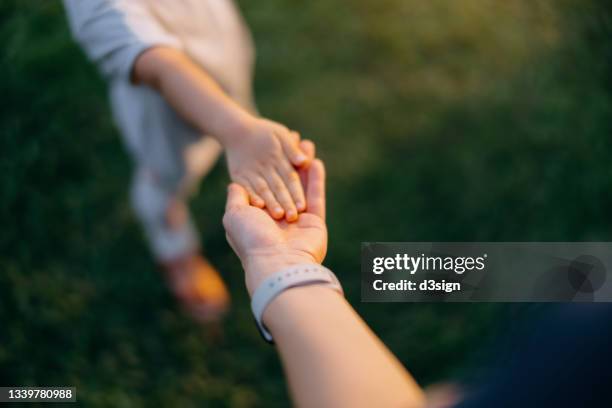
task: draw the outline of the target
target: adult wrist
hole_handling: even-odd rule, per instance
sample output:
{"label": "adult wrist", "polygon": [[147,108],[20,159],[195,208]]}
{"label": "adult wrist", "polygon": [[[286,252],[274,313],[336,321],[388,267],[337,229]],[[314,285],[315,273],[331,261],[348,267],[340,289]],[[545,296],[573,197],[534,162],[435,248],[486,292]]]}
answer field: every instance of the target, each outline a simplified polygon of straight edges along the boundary
{"label": "adult wrist", "polygon": [[316,284],[297,287],[283,292],[271,301],[263,314],[263,322],[270,332],[276,336],[286,332],[294,333],[298,330],[303,329],[304,324],[308,327],[307,319],[318,318],[321,312],[317,308],[322,303],[327,303],[343,298],[342,294],[327,285]]}
{"label": "adult wrist", "polygon": [[264,279],[253,293],[251,301],[251,307],[258,327],[263,338],[268,342],[272,342],[273,338],[264,321],[264,314],[268,308],[279,296],[305,286],[322,286],[331,289],[343,295],[342,287],[335,275],[328,269],[318,264],[308,263],[287,267],[276,272]]}
{"label": "adult wrist", "polygon": [[245,279],[248,292],[252,296],[257,287],[269,276],[277,272],[295,265],[306,264],[321,264],[311,255],[304,252],[285,252],[272,255],[258,254],[247,256],[243,262],[243,268],[245,272]]}

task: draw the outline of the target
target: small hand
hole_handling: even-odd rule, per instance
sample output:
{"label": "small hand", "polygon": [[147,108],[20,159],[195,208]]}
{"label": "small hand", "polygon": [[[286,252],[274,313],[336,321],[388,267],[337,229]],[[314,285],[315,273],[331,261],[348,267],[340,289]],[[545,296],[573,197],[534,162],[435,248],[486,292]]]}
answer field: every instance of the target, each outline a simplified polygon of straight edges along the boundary
{"label": "small hand", "polygon": [[308,207],[295,223],[289,223],[284,220],[274,220],[264,210],[249,205],[248,192],[240,185],[233,183],[229,186],[226,210],[223,221],[228,241],[240,259],[246,274],[245,279],[249,293],[253,292],[268,275],[295,264],[304,263],[322,263],[327,249],[327,231],[325,221],[325,171],[321,160],[315,160],[309,168],[300,170],[300,176],[305,189]]}
{"label": "small hand", "polygon": [[298,133],[291,131],[281,124],[266,119],[252,118],[244,127],[244,135],[226,146],[228,166],[231,179],[239,184],[248,192],[251,204],[260,208],[267,207],[271,215],[276,219],[284,218],[290,222],[298,220],[298,212],[304,211],[306,207],[306,202],[304,194],[296,168],[307,167],[312,159],[312,156],[300,148],[300,137]]}

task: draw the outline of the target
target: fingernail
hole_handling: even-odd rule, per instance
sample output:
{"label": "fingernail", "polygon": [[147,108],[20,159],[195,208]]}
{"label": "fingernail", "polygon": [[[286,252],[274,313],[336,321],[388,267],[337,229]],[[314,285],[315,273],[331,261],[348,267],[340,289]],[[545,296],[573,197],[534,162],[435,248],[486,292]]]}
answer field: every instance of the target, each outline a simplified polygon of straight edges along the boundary
{"label": "fingernail", "polygon": [[305,208],[305,207],[304,203],[300,202],[297,202],[296,204],[296,208],[297,207],[299,211],[303,211]]}
{"label": "fingernail", "polygon": [[299,154],[296,158],[297,162],[301,164],[302,163],[306,160],[306,156],[305,156],[301,154]]}
{"label": "fingernail", "polygon": [[276,207],[275,206],[274,211],[277,215],[281,215],[283,212],[282,208],[280,207]]}
{"label": "fingernail", "polygon": [[287,213],[287,219],[290,220],[294,219],[297,215],[295,211],[293,210],[289,210]]}

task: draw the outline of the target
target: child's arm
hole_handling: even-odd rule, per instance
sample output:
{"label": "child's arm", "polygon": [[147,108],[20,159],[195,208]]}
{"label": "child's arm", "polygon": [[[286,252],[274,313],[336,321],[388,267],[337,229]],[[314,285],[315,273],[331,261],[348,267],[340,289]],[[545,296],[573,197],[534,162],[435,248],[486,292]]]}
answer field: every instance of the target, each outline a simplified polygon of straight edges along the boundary
{"label": "child's arm", "polygon": [[261,207],[266,206],[274,217],[279,219],[284,216],[289,222],[297,219],[299,211],[305,210],[306,204],[303,190],[294,167],[307,165],[310,160],[299,148],[299,135],[280,124],[253,116],[230,98],[209,75],[181,51],[168,47],[154,47],[145,51],[136,59],[132,72],[132,82],[149,85],[160,92],[171,106],[188,122],[202,132],[216,137],[225,148],[231,178],[243,186],[249,193],[252,204]]}

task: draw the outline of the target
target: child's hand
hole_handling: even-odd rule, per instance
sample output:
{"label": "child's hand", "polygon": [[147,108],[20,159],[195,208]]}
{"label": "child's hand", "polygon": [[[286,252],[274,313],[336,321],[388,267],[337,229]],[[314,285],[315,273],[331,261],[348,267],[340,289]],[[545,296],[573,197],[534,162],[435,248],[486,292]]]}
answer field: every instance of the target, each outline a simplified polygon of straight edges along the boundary
{"label": "child's hand", "polygon": [[271,215],[276,219],[280,219],[284,216],[287,221],[296,221],[299,213],[306,209],[306,202],[304,193],[296,167],[306,167],[312,159],[312,154],[303,151],[300,147],[300,137],[298,133],[291,131],[281,124],[266,119],[254,118],[244,127],[240,137],[234,137],[231,143],[225,145],[230,176],[233,181],[242,185],[249,194],[252,205],[262,208],[266,206]]}

